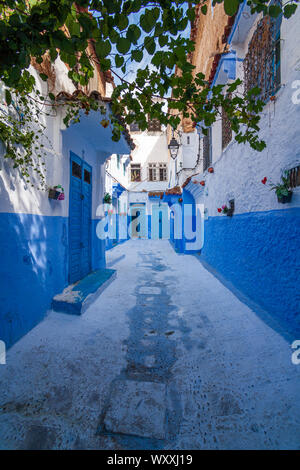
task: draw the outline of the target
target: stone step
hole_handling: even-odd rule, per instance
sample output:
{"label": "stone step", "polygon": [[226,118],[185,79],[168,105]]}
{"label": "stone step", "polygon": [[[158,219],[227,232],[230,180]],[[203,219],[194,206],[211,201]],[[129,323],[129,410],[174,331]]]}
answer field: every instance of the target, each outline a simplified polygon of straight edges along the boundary
{"label": "stone step", "polygon": [[89,274],[79,281],[66,287],[62,293],[55,296],[52,301],[52,309],[59,312],[76,315],[81,315],[88,307],[116,277],[116,270],[110,269],[100,269]]}

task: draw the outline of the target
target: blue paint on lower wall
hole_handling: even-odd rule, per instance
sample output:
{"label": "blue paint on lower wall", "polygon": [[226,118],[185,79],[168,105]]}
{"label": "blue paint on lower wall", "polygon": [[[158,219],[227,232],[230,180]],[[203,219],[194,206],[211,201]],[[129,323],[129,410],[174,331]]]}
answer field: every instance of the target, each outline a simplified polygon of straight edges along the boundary
{"label": "blue paint on lower wall", "polygon": [[[5,341],[7,348],[13,344],[43,319],[47,311],[51,306],[52,298],[63,290],[68,284],[68,217],[46,216],[27,214],[0,213],[0,254],[1,258],[0,271],[0,339]],[[92,269],[97,269],[105,266],[105,254],[103,241],[98,239],[95,234],[96,220],[92,222]]]}
{"label": "blue paint on lower wall", "polygon": [[299,287],[300,275],[300,208],[293,208],[284,210],[238,214],[231,217],[210,217],[205,223],[205,240],[201,255],[202,259],[229,281],[239,290],[280,321],[300,327],[300,291]]}

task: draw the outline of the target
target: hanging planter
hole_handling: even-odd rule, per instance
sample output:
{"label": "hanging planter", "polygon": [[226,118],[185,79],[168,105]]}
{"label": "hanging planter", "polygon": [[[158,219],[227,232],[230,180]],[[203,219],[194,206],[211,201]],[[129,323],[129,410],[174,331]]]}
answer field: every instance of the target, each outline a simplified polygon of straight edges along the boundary
{"label": "hanging planter", "polygon": [[218,212],[228,216],[231,217],[233,215],[234,211],[234,201],[233,199],[229,201],[229,205],[226,204],[221,207],[222,208],[217,208],[217,210]]}
{"label": "hanging planter", "polygon": [[48,193],[48,197],[49,199],[60,200],[64,200],[65,198],[64,189],[61,185],[57,185],[52,188],[49,188]]}
{"label": "hanging planter", "polygon": [[287,196],[286,194],[282,194],[282,192],[279,196],[277,193],[277,198],[279,203],[283,203],[282,204],[291,202],[293,192],[289,190]]}
{"label": "hanging planter", "polygon": [[[276,185],[271,183],[270,186],[271,190],[274,190],[276,194],[278,202],[283,204],[291,202],[293,192],[290,188],[290,181],[289,172],[285,171],[281,177],[281,181],[277,184]],[[260,181],[265,185],[267,181],[267,177],[265,177]]]}

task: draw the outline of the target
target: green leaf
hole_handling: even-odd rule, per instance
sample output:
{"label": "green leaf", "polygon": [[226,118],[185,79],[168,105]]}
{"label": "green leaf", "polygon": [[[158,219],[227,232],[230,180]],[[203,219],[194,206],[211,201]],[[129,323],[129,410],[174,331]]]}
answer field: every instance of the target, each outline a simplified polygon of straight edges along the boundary
{"label": "green leaf", "polygon": [[271,5],[269,8],[269,15],[274,18],[276,18],[280,15],[282,10],[281,11],[281,7],[278,5]]}
{"label": "green leaf", "polygon": [[117,19],[117,24],[120,31],[121,31],[125,30],[128,26],[129,23],[128,18],[127,16],[122,14],[123,15],[119,15],[116,19]]}
{"label": "green leaf", "polygon": [[144,45],[147,51],[150,55],[153,55],[155,51],[156,47],[156,45],[153,37],[146,37],[144,41]]}
{"label": "green leaf", "polygon": [[233,16],[237,11],[239,7],[239,1],[237,0],[224,0],[224,7],[225,13],[229,16]]}
{"label": "green leaf", "polygon": [[162,48],[163,47],[167,44],[169,39],[168,36],[161,36],[163,35],[159,36],[159,44]]}
{"label": "green leaf", "polygon": [[116,55],[115,57],[115,61],[116,67],[120,68],[123,65],[124,61],[124,57],[122,56]]}
{"label": "green leaf", "polygon": [[5,96],[6,104],[9,106],[11,104],[12,100],[11,94],[9,90],[7,88],[5,91]]}
{"label": "green leaf", "polygon": [[126,54],[129,51],[131,43],[130,42],[127,38],[119,37],[116,44],[118,52],[122,54]]}
{"label": "green leaf", "polygon": [[295,4],[289,4],[284,6],[283,13],[285,18],[290,18],[295,12],[297,8],[297,5]]}
{"label": "green leaf", "polygon": [[133,50],[131,54],[132,58],[133,59],[137,62],[141,62],[143,58],[143,51],[141,50]]}
{"label": "green leaf", "polygon": [[131,24],[133,25],[130,25],[127,31],[127,37],[132,43],[136,44],[141,35],[141,31],[139,27],[137,25]]}
{"label": "green leaf", "polygon": [[111,45],[110,41],[106,40],[107,41],[97,41],[95,45],[96,52],[98,56],[98,57],[103,58],[107,57],[110,54],[111,50]]}
{"label": "green leaf", "polygon": [[192,22],[195,20],[195,8],[193,7],[194,8],[189,8],[187,11],[187,16],[191,23]]}
{"label": "green leaf", "polygon": [[40,76],[43,81],[47,81],[48,80],[48,76],[46,74],[42,73],[40,73]]}
{"label": "green leaf", "polygon": [[145,14],[142,14],[140,18],[140,25],[144,31],[148,33],[151,32],[151,31],[155,25],[156,20],[154,15],[153,14],[153,10],[150,10],[146,9]]}
{"label": "green leaf", "polygon": [[201,12],[205,15],[207,14],[207,5],[203,5],[201,8]]}

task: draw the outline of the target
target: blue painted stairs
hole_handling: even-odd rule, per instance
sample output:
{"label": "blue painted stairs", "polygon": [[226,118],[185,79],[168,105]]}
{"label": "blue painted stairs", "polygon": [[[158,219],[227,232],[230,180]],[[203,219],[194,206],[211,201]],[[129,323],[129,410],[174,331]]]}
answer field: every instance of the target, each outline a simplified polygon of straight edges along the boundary
{"label": "blue painted stairs", "polygon": [[79,281],[66,287],[62,293],[55,296],[52,301],[52,309],[59,312],[76,315],[81,315],[88,307],[116,277],[116,270],[110,269],[100,269],[89,274]]}

